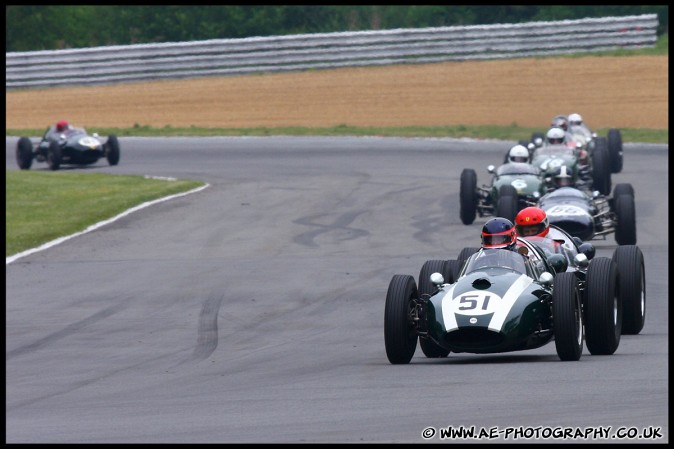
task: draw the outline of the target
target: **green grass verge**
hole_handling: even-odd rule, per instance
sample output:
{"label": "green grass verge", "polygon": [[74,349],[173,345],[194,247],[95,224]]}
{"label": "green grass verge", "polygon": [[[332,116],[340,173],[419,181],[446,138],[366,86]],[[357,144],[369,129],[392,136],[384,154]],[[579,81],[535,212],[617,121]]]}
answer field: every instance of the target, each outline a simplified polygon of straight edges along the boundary
{"label": "green grass verge", "polygon": [[[89,128],[88,132],[96,132],[102,135],[115,134],[119,137],[132,136],[155,137],[183,136],[190,137],[229,136],[265,136],[282,135],[305,136],[379,136],[402,137],[442,137],[511,140],[528,140],[533,132],[543,132],[548,129],[521,127],[514,123],[508,126],[485,125],[481,126],[419,126],[397,127],[361,127],[344,124],[333,127],[318,128],[314,127],[268,127],[246,128],[204,128],[193,126],[181,128],[168,126],[160,128],[137,124],[131,128]],[[624,143],[651,143],[668,144],[668,129],[640,129],[620,128]],[[7,129],[6,136],[41,136],[45,130],[29,129]],[[601,136],[606,136],[608,128],[601,128],[593,130]]]}
{"label": "green grass verge", "polygon": [[40,245],[60,237],[84,230],[92,224],[112,217],[130,208],[145,202],[194,189],[205,183],[189,180],[179,180],[171,181],[155,179],[147,179],[141,176],[114,175],[95,173],[40,172],[13,170],[6,170],[6,257]]}

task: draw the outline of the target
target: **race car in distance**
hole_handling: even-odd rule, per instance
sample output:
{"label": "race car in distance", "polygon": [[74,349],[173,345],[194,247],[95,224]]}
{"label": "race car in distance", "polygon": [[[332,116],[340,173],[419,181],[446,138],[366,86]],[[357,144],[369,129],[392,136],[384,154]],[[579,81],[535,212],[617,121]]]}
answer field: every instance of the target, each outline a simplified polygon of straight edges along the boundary
{"label": "race car in distance", "polygon": [[528,163],[516,162],[508,162],[495,169],[494,165],[488,165],[487,170],[492,176],[490,185],[477,186],[477,175],[474,169],[463,169],[460,178],[460,216],[463,223],[468,225],[474,222],[477,213],[480,217],[491,216],[499,216],[513,220],[520,209],[536,203],[548,191],[538,168]]}
{"label": "race car in distance", "polygon": [[[458,260],[429,260],[422,266],[418,284],[411,275],[395,274],[389,283],[385,308],[385,347],[388,360],[393,364],[408,364],[414,356],[418,340],[425,356],[429,358],[447,357],[450,352],[482,354],[500,353],[538,348],[554,340],[557,354],[561,360],[577,360],[581,357],[584,341],[591,355],[612,355],[618,348],[621,334],[639,334],[645,322],[645,272],[643,256],[639,248],[633,245],[619,246],[611,258],[597,257],[589,260],[586,254],[578,251],[573,255],[574,267],[569,271],[568,254],[548,254],[536,243],[520,238],[518,251],[479,248],[463,263]],[[457,264],[462,266],[458,275],[452,273]]]}
{"label": "race car in distance", "polygon": [[634,195],[634,189],[630,183],[620,183],[615,186],[612,197],[605,196],[596,191],[590,192],[573,187],[562,187],[547,193],[540,198],[537,206],[546,212],[549,222],[584,241],[600,238],[606,239],[607,234],[614,233],[616,242],[620,245],[635,245],[637,240]]}
{"label": "race car in distance", "polygon": [[611,173],[618,173],[622,171],[623,165],[623,151],[621,131],[615,128],[609,128],[606,137],[599,137],[596,132],[592,132],[578,113],[573,113],[568,116],[568,132],[572,135],[574,140],[583,144],[591,154],[598,141],[599,145],[607,147],[610,164]]}
{"label": "race car in distance", "polygon": [[610,194],[611,186],[611,175],[610,168],[608,164],[608,156],[606,147],[600,144],[596,145],[588,160],[588,166],[584,167],[580,164],[578,156],[579,149],[575,149],[563,144],[548,144],[534,149],[531,162],[535,166],[539,169],[542,177],[552,177],[557,169],[563,165],[569,167],[574,175],[574,185],[580,173],[586,173],[591,177],[593,188],[603,194],[606,195]]}
{"label": "race car in distance", "polygon": [[120,158],[120,149],[118,140],[115,135],[109,135],[106,142],[102,142],[98,134],[89,135],[85,129],[72,127],[59,131],[53,126],[49,126],[39,143],[35,144],[27,137],[21,137],[17,143],[16,152],[16,160],[20,169],[27,170],[31,168],[34,159],[40,162],[47,162],[49,169],[58,170],[62,164],[83,165],[95,164],[99,159],[105,157],[111,166],[117,165]]}

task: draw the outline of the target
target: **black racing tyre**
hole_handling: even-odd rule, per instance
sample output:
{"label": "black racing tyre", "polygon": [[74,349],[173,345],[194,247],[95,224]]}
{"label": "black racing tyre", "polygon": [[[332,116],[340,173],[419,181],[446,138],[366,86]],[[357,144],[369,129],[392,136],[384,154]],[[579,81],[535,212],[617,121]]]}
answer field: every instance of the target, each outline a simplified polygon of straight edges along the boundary
{"label": "black racing tyre", "polygon": [[646,293],[645,268],[643,255],[639,247],[632,245],[624,245],[616,248],[612,258],[616,264],[619,276],[619,295],[623,304],[622,334],[636,335],[640,333],[643,328],[645,322],[646,304]]}
{"label": "black racing tyre", "polygon": [[460,252],[457,258],[461,263],[465,262],[469,257],[479,251],[480,247],[464,247]]}
{"label": "black racing tyre", "polygon": [[584,294],[585,304],[585,336],[586,346],[592,355],[609,355],[614,353],[619,345],[622,326],[622,303],[618,294],[618,273],[616,265],[612,260],[606,257],[597,257],[590,262],[586,276],[586,286]]}
{"label": "black racing tyre", "polygon": [[60,166],[62,159],[62,155],[61,148],[56,141],[51,141],[49,145],[47,156],[47,160],[50,170],[58,170]]}
{"label": "black racing tyre", "polygon": [[592,153],[592,166],[593,188],[604,195],[609,195],[611,188],[611,174],[609,157],[608,152],[607,138],[599,137],[595,139],[595,147]]}
{"label": "black racing tyre", "polygon": [[518,211],[519,201],[516,189],[511,185],[502,185],[499,190],[499,197],[497,201],[495,212],[495,216],[506,218],[514,223]]}
{"label": "black racing tyre", "polygon": [[477,247],[464,247],[460,252],[457,259],[459,263],[459,270],[457,271],[461,271],[465,263],[471,255],[472,255],[481,249]]}
{"label": "black racing tyre", "polygon": [[477,194],[477,176],[475,170],[471,169],[463,169],[460,178],[460,213],[461,221],[466,225],[472,224],[476,217],[476,212],[478,199]]}
{"label": "black racing tyre", "polygon": [[109,135],[108,139],[105,145],[105,154],[108,161],[109,165],[113,166],[117,165],[120,159],[120,149],[118,141],[116,135]]}
{"label": "black racing tyre", "polygon": [[394,275],[389,285],[386,299],[385,312],[385,345],[387,357],[391,364],[408,364],[415,353],[418,337],[411,315],[413,307],[413,299],[418,296],[417,287],[413,277],[409,275]]}
{"label": "black racing tyre", "polygon": [[582,354],[583,344],[583,331],[582,312],[580,295],[577,287],[575,274],[564,272],[556,275],[554,279],[553,290],[553,301],[554,337],[556,349],[559,357],[562,361],[575,361],[579,360]]}
{"label": "black racing tyre", "polygon": [[33,147],[32,143],[28,137],[21,137],[17,143],[16,152],[16,160],[18,165],[21,170],[27,170],[31,167],[33,159]]}
{"label": "black racing tyre", "polygon": [[613,195],[612,195],[614,198],[622,194],[626,193],[632,195],[630,196],[634,196],[634,189],[631,183],[620,183],[615,185],[613,191]]}
{"label": "black racing tyre", "polygon": [[608,144],[608,148],[611,170],[612,173],[618,173],[622,171],[623,165],[623,150],[621,133],[619,129],[612,128],[608,130],[607,138]]}
{"label": "black racing tyre", "polygon": [[443,275],[446,283],[451,276],[446,260],[427,260],[421,268],[418,280],[418,292],[420,296],[426,294],[431,295],[435,293],[437,289],[430,279],[430,274],[437,272]]}
{"label": "black racing tyre", "polygon": [[[427,260],[420,270],[418,286],[418,292],[420,296],[424,294],[432,295],[437,290],[435,286],[430,280],[431,273],[439,272],[445,278],[445,282],[452,282],[447,279],[452,277],[446,260]],[[419,343],[422,351],[427,358],[435,358],[446,357],[450,351],[439,346],[430,339],[419,337]]]}
{"label": "black racing tyre", "polygon": [[461,269],[463,265],[463,261],[459,260],[455,260],[449,259],[451,260],[447,260],[448,271],[450,272],[450,279],[446,282],[450,283],[454,283],[458,279]]}
{"label": "black racing tyre", "polygon": [[613,198],[615,208],[615,212],[617,220],[615,231],[615,236],[616,242],[620,245],[632,245],[636,244],[636,227],[635,210],[634,197],[628,193],[625,193]]}

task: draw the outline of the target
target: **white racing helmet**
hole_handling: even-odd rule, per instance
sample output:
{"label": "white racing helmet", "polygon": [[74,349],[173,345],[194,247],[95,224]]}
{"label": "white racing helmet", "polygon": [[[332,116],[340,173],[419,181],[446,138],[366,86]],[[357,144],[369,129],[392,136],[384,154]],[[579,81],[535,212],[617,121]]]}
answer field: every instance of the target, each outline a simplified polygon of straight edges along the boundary
{"label": "white racing helmet", "polygon": [[571,113],[568,117],[569,124],[573,126],[578,126],[582,125],[583,121],[581,115],[576,113]]}
{"label": "white racing helmet", "polygon": [[514,162],[527,163],[529,160],[529,152],[527,148],[519,144],[512,147],[509,152],[508,159],[510,162]]}
{"label": "white racing helmet", "polygon": [[546,136],[548,144],[563,144],[565,137],[565,133],[563,129],[554,127],[547,132]]}

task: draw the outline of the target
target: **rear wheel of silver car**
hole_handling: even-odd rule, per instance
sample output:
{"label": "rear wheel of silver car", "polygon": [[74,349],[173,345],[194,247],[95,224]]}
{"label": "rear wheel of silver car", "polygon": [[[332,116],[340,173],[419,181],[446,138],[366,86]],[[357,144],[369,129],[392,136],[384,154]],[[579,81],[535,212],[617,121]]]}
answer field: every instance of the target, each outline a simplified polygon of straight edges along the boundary
{"label": "rear wheel of silver car", "polygon": [[476,211],[478,199],[477,196],[477,176],[475,170],[471,169],[463,169],[460,178],[460,216],[463,223],[467,225],[472,224],[476,217]]}
{"label": "rear wheel of silver car", "polygon": [[619,275],[619,293],[623,306],[622,334],[628,334],[635,335],[640,333],[643,328],[645,322],[646,302],[645,268],[643,255],[639,247],[633,245],[617,246],[612,258],[616,264]]}
{"label": "rear wheel of silver car", "polygon": [[47,156],[47,162],[50,170],[58,170],[60,166],[62,158],[61,148],[56,141],[51,141],[49,145]]}
{"label": "rear wheel of silver car", "polygon": [[616,242],[620,245],[632,245],[636,244],[636,223],[634,197],[628,193],[624,193],[613,198],[617,222],[615,232],[615,236]]}
{"label": "rear wheel of silver car", "polygon": [[611,170],[612,173],[618,173],[622,171],[623,165],[623,153],[622,140],[621,133],[619,129],[612,128],[608,130],[607,138],[608,144],[608,148]]}
{"label": "rear wheel of silver car", "polygon": [[25,137],[21,137],[17,143],[16,152],[16,158],[18,166],[22,170],[27,170],[31,168],[33,157],[33,147],[32,143],[29,138]]}
{"label": "rear wheel of silver car", "polygon": [[616,264],[610,259],[606,257],[598,257],[591,261],[586,274],[586,286],[584,294],[585,300],[585,336],[586,346],[592,355],[609,355],[614,353],[619,345],[622,326],[622,303],[618,294],[618,276]]}
{"label": "rear wheel of silver car", "polygon": [[388,359],[392,364],[405,364],[409,363],[415,352],[418,338],[413,319],[414,304],[413,300],[418,296],[417,286],[412,276],[398,274],[393,276],[388,289],[385,308],[385,346]]}
{"label": "rear wheel of silver car", "polygon": [[502,185],[499,190],[499,196],[496,207],[495,214],[496,216],[505,218],[513,222],[518,212],[519,201],[518,199],[517,190],[511,185]]}
{"label": "rear wheel of silver car", "polygon": [[575,273],[558,273],[554,278],[553,291],[553,303],[554,335],[556,349],[560,359],[564,361],[575,361],[579,360],[582,354],[583,344],[583,330],[582,313],[580,297],[577,287]]}
{"label": "rear wheel of silver car", "polygon": [[120,150],[118,140],[115,135],[110,135],[105,145],[105,151],[106,157],[109,163],[109,165],[113,166],[118,164],[120,157]]}

